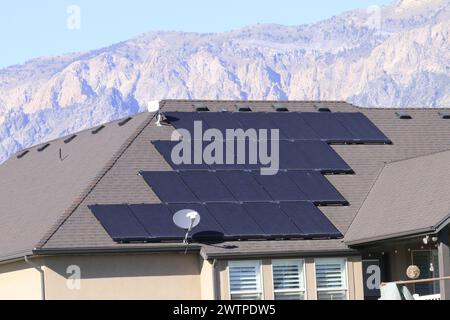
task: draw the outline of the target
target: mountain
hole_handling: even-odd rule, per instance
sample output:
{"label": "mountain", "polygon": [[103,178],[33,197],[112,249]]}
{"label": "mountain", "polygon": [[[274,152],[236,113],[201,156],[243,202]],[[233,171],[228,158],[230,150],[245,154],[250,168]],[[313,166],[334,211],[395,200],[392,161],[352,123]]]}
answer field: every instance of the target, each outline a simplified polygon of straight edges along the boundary
{"label": "mountain", "polygon": [[111,120],[144,110],[148,101],[165,98],[224,99],[262,99],[345,100],[365,107],[450,107],[450,0],[401,0],[391,5],[347,12],[327,20],[308,25],[294,26],[260,24],[224,33],[206,34],[171,32],[154,32],[95,51],[34,59],[22,65],[13,66],[0,70],[0,162],[18,150]]}

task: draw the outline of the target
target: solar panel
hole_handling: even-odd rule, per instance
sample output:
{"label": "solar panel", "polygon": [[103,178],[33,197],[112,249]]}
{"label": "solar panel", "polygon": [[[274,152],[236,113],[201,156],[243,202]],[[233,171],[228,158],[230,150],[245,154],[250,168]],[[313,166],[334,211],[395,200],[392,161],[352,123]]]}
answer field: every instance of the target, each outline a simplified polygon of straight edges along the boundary
{"label": "solar panel", "polygon": [[289,178],[289,174],[287,172],[283,172],[279,171],[276,175],[270,176],[264,176],[259,173],[261,172],[253,172],[255,178],[264,188],[275,201],[292,201],[307,200],[307,197],[293,181]]}
{"label": "solar panel", "polygon": [[237,201],[246,202],[270,201],[272,200],[265,190],[262,187],[253,177],[252,173],[248,172],[240,171],[217,171],[217,176],[231,193]]}
{"label": "solar panel", "polygon": [[341,204],[345,205],[349,203],[345,199],[324,176],[320,173],[316,171],[289,171],[289,176],[299,187],[307,196],[309,200],[317,204],[327,205],[328,204]]}
{"label": "solar panel", "polygon": [[147,183],[157,195],[162,202],[167,203],[194,203],[199,202],[199,200],[186,185],[181,178],[176,172],[141,172],[142,176]]}
{"label": "solar panel", "polygon": [[336,118],[334,113],[302,113],[302,116],[311,128],[316,132],[317,132],[320,138],[329,142],[347,142],[355,140],[355,138]]}
{"label": "solar panel", "polygon": [[226,129],[233,129],[240,128],[241,126],[238,121],[234,118],[230,112],[211,112],[209,113],[205,113],[201,114],[202,120],[207,124],[209,128],[217,129],[221,131],[225,140],[226,134]]}
{"label": "solar panel", "polygon": [[212,203],[206,205],[207,209],[216,220],[223,228],[225,231],[225,236],[228,238],[235,238],[239,239],[246,238],[263,238],[265,235],[264,231],[258,226],[253,218],[249,216],[249,215],[240,204],[234,203]]}
{"label": "solar panel", "polygon": [[148,233],[138,221],[127,205],[93,205],[88,207],[95,216],[112,239],[117,242],[128,241],[144,241],[149,237]]}
{"label": "solar panel", "polygon": [[337,152],[332,149],[333,148],[323,141],[294,141],[292,147],[290,147],[284,152],[288,157],[290,153],[290,150],[297,150],[297,154],[304,156],[304,161],[307,165],[303,168],[298,167],[294,167],[291,169],[315,169],[325,173],[352,173],[353,171],[349,165],[341,158]]}
{"label": "solar panel", "polygon": [[185,234],[185,232],[176,226],[173,222],[173,215],[165,205],[159,204],[141,204],[137,205],[130,205],[129,207],[139,222],[145,229],[149,235],[149,240],[173,240],[183,238]]}
{"label": "solar panel", "polygon": [[[169,165],[175,170],[208,170],[210,167],[202,161],[202,164],[194,164],[194,146],[195,145],[191,144],[191,155],[190,153],[191,164],[187,163],[175,164],[172,159],[172,151],[175,146],[180,142],[177,141],[152,141],[153,144],[158,151],[164,158]],[[179,155],[182,156],[184,155]]]}
{"label": "solar panel", "polygon": [[321,211],[314,205],[308,202],[286,202],[281,204],[281,208],[300,229],[305,237],[317,238],[320,237],[342,237],[342,235]]}
{"label": "solar panel", "polygon": [[199,240],[210,240],[223,239],[224,237],[225,231],[210,213],[204,205],[198,204],[169,204],[168,207],[170,211],[174,214],[181,210],[189,209],[195,211],[199,213],[201,218],[199,224],[192,232],[192,238]]}
{"label": "solar panel", "polygon": [[335,115],[338,120],[355,136],[358,141],[369,143],[390,143],[391,141],[362,113],[336,113]]}
{"label": "solar panel", "polygon": [[289,218],[280,208],[279,204],[271,203],[244,203],[243,206],[247,212],[261,228],[264,232],[267,238],[273,238],[278,237],[282,238],[297,237],[301,236],[302,232]]}
{"label": "solar panel", "polygon": [[[270,134],[271,134],[270,130],[279,130],[280,128],[274,123],[270,119],[266,113],[233,113],[233,117],[240,123],[240,128],[246,130],[253,129],[257,130],[264,129],[268,130],[268,138],[272,138]],[[280,131],[279,133],[279,139],[285,138]]]}
{"label": "solar panel", "polygon": [[349,173],[353,171],[338,154],[328,145],[322,141],[297,140],[299,141],[280,141],[280,156],[279,160],[281,169],[290,170],[318,170],[322,172],[339,173]]}
{"label": "solar panel", "polygon": [[213,172],[203,171],[186,171],[184,172],[180,172],[181,177],[185,183],[189,188],[197,197],[201,202],[235,202],[236,200],[223,184],[216,176]]}
{"label": "solar panel", "polygon": [[288,139],[301,140],[319,140],[320,138],[318,134],[310,127],[300,115],[299,113],[272,113],[267,113],[267,117],[274,123],[276,127],[280,129],[282,136]]}
{"label": "solar panel", "polygon": [[203,122],[201,118],[202,113],[190,112],[166,112],[164,114],[166,118],[175,129],[183,129],[188,130],[191,134],[191,139],[194,139],[194,127],[195,121],[201,121],[202,123],[202,127],[203,131],[208,129],[208,125]]}

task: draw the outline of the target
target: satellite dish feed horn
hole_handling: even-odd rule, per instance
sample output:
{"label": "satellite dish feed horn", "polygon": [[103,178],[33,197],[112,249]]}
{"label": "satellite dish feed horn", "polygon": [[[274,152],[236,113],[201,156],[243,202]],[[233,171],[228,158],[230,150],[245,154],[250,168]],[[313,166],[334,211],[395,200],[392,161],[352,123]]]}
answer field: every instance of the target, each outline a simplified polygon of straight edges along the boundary
{"label": "satellite dish feed horn", "polygon": [[185,210],[178,211],[173,217],[173,221],[176,226],[187,231],[184,239],[183,244],[188,245],[188,238],[189,234],[192,230],[194,228],[199,224],[201,219],[199,213],[193,210],[189,209],[183,209]]}

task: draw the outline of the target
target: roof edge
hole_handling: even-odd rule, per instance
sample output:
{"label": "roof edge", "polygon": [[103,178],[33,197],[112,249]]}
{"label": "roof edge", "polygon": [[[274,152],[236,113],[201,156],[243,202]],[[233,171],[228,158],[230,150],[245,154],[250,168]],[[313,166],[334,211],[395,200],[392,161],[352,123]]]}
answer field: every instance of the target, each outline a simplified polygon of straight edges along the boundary
{"label": "roof edge", "polygon": [[437,231],[435,226],[419,229],[407,231],[380,236],[361,238],[356,240],[346,241],[344,239],[344,243],[349,246],[355,246],[366,245],[375,243],[383,241],[394,240],[399,239],[405,237],[420,236],[418,235],[429,233],[433,233]]}

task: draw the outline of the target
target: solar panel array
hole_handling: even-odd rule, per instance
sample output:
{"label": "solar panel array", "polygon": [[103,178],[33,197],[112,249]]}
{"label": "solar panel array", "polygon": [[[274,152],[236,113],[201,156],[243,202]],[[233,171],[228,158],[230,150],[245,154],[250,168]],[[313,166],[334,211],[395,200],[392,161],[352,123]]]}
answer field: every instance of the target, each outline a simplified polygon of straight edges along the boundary
{"label": "solar panel array", "polygon": [[318,208],[307,202],[268,203],[262,202],[254,202],[252,203],[212,203],[203,205],[190,203],[170,204],[108,205],[100,205],[90,206],[91,210],[114,241],[119,242],[154,242],[183,240],[185,232],[174,225],[172,219],[173,214],[182,209],[189,209],[197,211],[201,217],[201,221],[190,236],[197,241],[222,240],[265,239],[281,239],[335,237],[341,237],[340,233]]}
{"label": "solar panel array", "polygon": [[225,136],[227,129],[241,128],[245,130],[250,129],[279,129],[279,138],[282,140],[320,140],[329,143],[369,143],[390,144],[391,142],[363,113],[350,113],[290,112],[279,113],[239,112],[234,113],[226,112],[204,112],[200,113],[184,112],[167,112],[165,115],[172,125],[177,129],[186,129],[191,133],[191,137],[194,137],[194,121],[201,121],[203,130],[212,128],[217,129]]}
{"label": "solar panel array", "polygon": [[[140,172],[143,178],[160,199],[161,204],[121,205],[102,205],[90,206],[91,210],[111,237],[118,242],[182,240],[185,232],[177,228],[172,221],[173,214],[182,209],[191,209],[200,213],[201,221],[194,231],[192,238],[205,241],[214,240],[292,238],[340,238],[341,234],[316,206],[321,205],[348,205],[347,201],[322,174],[353,174],[352,169],[329,145],[335,143],[391,144],[390,140],[362,113],[323,113],[276,112],[268,113],[246,112],[169,112],[164,114],[175,129],[186,129],[193,139],[202,139],[194,134],[194,121],[201,121],[202,130],[217,129],[224,137],[226,141],[221,141],[224,152],[222,159],[211,163],[195,163],[193,157],[190,163],[174,163],[172,155],[175,146],[180,142],[164,141],[153,141],[154,146],[175,171],[167,172]],[[279,129],[279,172],[272,176],[260,175],[260,169],[267,166],[261,162],[249,162],[250,140],[241,137],[241,141],[227,140],[227,129]],[[246,153],[244,163],[237,161],[237,149],[241,142]],[[194,143],[189,142],[191,155],[194,155]],[[197,141],[204,148],[210,143]],[[266,139],[273,140],[274,136],[268,135]],[[268,153],[272,152],[270,142]]]}
{"label": "solar panel array", "polygon": [[323,175],[316,171],[288,171],[269,176],[262,176],[259,171],[215,171],[183,171],[179,172],[141,172],[142,176],[163,203],[204,203],[270,202],[293,201],[307,201],[319,205],[333,204],[340,205],[349,204],[345,199]]}

